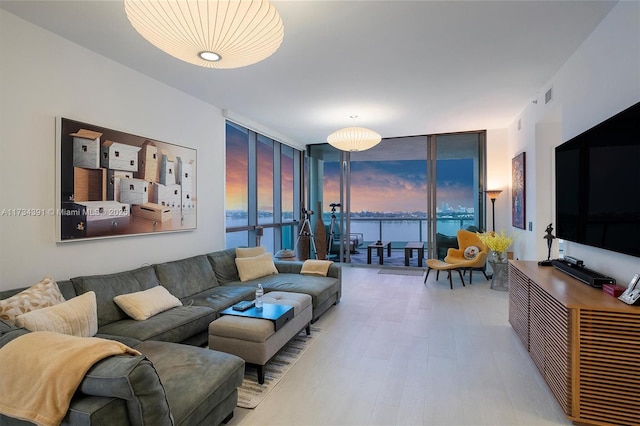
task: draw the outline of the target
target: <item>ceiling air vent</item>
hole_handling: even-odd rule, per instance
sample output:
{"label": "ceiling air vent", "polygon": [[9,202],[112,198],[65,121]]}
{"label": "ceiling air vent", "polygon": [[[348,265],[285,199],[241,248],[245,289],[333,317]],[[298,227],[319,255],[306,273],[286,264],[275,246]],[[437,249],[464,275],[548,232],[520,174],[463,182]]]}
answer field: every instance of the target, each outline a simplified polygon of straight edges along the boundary
{"label": "ceiling air vent", "polygon": [[550,88],[545,94],[545,104],[548,104],[552,99],[552,88]]}

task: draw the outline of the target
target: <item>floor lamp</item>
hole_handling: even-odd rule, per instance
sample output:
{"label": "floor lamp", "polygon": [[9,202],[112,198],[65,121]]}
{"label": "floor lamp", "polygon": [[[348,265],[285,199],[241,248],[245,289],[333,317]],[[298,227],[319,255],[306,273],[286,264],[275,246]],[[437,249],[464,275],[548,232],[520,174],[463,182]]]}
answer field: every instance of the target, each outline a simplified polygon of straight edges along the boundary
{"label": "floor lamp", "polygon": [[495,233],[495,201],[502,191],[503,190],[488,190],[484,192],[488,195],[488,196],[492,203],[492,229]]}

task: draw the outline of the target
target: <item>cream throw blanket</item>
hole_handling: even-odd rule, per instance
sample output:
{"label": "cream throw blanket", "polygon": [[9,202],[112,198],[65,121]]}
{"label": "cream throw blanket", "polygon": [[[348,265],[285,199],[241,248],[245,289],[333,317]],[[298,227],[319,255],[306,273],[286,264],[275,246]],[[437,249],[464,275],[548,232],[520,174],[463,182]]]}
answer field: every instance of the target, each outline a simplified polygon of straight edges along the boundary
{"label": "cream throw blanket", "polygon": [[120,342],[91,337],[84,338],[44,331],[25,334],[13,340],[0,349],[0,412],[8,416],[33,422],[39,425],[59,425],[67,412],[72,397],[87,372],[97,361],[113,355],[124,354],[141,355],[138,351],[130,348]]}
{"label": "cream throw blanket", "polygon": [[301,269],[300,274],[309,275],[323,276],[327,276],[329,268],[333,263],[332,261],[324,260],[308,259],[304,261]]}

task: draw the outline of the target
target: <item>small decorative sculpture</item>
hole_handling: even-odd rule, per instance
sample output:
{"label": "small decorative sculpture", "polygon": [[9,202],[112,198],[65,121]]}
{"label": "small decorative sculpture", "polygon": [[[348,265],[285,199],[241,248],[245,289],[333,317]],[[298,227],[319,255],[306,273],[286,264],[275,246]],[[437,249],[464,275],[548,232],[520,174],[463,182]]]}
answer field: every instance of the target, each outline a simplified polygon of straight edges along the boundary
{"label": "small decorative sculpture", "polygon": [[546,234],[543,238],[547,240],[548,251],[548,255],[547,260],[541,261],[537,263],[541,266],[552,266],[550,258],[551,254],[551,250],[553,239],[557,238],[552,234],[553,230],[552,224],[549,224],[546,229]]}

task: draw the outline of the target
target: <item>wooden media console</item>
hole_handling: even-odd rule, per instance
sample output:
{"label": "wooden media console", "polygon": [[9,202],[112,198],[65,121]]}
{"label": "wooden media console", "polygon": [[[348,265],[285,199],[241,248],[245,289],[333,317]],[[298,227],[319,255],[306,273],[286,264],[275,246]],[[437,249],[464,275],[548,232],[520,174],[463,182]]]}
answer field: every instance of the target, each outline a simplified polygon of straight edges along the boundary
{"label": "wooden media console", "polygon": [[534,261],[509,261],[509,321],[529,352],[532,359],[569,419],[578,424],[605,425],[640,425],[640,411],[637,406],[640,393],[640,307],[627,305],[599,289],[590,287],[574,278],[552,267],[541,267]]}

